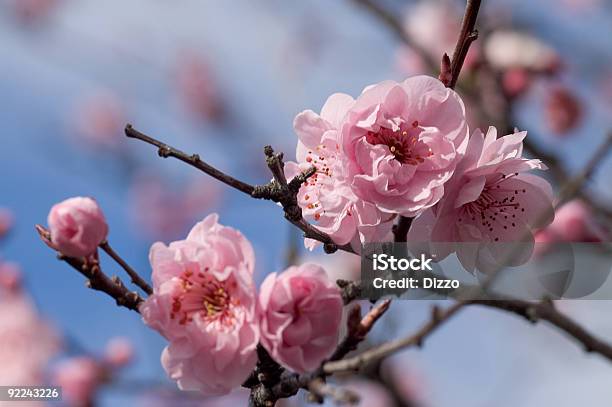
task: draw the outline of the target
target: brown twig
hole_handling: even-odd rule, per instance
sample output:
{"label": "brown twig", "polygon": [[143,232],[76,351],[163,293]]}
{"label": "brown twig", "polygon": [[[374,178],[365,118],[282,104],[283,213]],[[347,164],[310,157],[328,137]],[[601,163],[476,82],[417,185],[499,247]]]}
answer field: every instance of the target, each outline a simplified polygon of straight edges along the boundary
{"label": "brown twig", "polygon": [[425,324],[415,333],[410,336],[387,342],[359,354],[354,357],[325,363],[323,367],[324,374],[332,374],[340,372],[351,371],[357,370],[363,366],[378,360],[382,359],[399,350],[414,346],[421,346],[424,340],[440,326],[458,312],[465,304],[464,302],[457,302],[444,310],[440,310],[436,305],[432,309],[432,314],[430,320]]}
{"label": "brown twig", "polygon": [[316,378],[308,383],[308,389],[312,394],[316,396],[316,401],[322,402],[324,398],[330,399],[338,405],[349,404],[355,404],[359,402],[359,396],[353,392],[343,388],[330,385],[320,378]]}
{"label": "brown twig", "polygon": [[133,284],[141,288],[146,294],[150,295],[153,293],[153,289],[151,287],[130,265],[117,253],[114,250],[106,240],[98,246],[106,253],[126,271],[130,278]]}
{"label": "brown twig", "polygon": [[611,361],[612,361],[612,345],[597,338],[572,319],[558,311],[551,301],[534,302],[519,300],[471,300],[469,304],[481,305],[513,313],[526,319],[530,322],[535,323],[541,320],[548,322],[557,328],[568,334],[584,347],[585,351],[597,353]]}
{"label": "brown twig", "polygon": [[246,183],[238,180],[226,174],[205,162],[200,159],[199,155],[195,154],[189,155],[175,148],[144,134],[133,128],[131,124],[127,124],[125,128],[125,133],[127,137],[140,140],[157,147],[159,156],[163,158],[172,157],[184,162],[202,171],[216,179],[246,194],[251,195],[254,189],[252,185]]}
{"label": "brown twig", "polygon": [[[111,278],[102,272],[96,255],[91,256],[91,258],[76,258],[65,256],[58,252],[58,259],[62,260],[68,264],[81,274],[87,278],[87,286],[92,289],[103,292],[115,299],[117,305],[125,307],[134,311],[139,312],[138,306],[144,301],[137,292],[128,290],[120,279],[116,276]],[[44,243],[53,248],[50,237],[49,231],[40,225],[36,225],[36,229]]]}
{"label": "brown twig", "polygon": [[176,158],[202,171],[227,185],[247,194],[254,198],[270,200],[282,204],[286,219],[301,230],[305,238],[313,239],[323,243],[326,253],[332,253],[339,250],[355,253],[350,244],[342,245],[337,245],[330,236],[319,230],[304,219],[300,208],[297,202],[297,194],[302,184],[317,171],[314,167],[295,177],[291,181],[287,181],[284,171],[283,155],[275,153],[271,146],[264,147],[267,163],[275,179],[264,185],[251,185],[238,180],[206,163],[196,154],[189,155],[173,147],[135,129],[129,123],[124,130],[128,137],[137,139],[157,147],[160,157],[171,157]]}
{"label": "brown twig", "polygon": [[475,25],[481,2],[481,0],[467,0],[467,4],[462,22],[460,34],[452,56],[450,69],[451,73],[451,78],[448,87],[450,88],[454,88],[456,84],[471,43],[478,38],[478,32],[475,28]]}

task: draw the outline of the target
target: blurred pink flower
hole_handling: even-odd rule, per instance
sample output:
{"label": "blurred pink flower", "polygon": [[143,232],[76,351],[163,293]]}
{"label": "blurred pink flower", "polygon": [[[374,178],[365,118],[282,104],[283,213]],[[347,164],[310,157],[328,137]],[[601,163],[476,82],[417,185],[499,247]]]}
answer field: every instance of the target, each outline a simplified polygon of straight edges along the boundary
{"label": "blurred pink flower", "polygon": [[115,337],[108,342],[105,349],[104,361],[113,368],[119,368],[124,366],[131,362],[134,357],[134,348],[132,342],[127,338],[119,337]]}
{"label": "blurred pink flower", "polygon": [[5,208],[0,208],[0,239],[6,236],[10,231],[14,223],[14,217],[11,211]]}
{"label": "blurred pink flower", "polygon": [[[440,261],[454,251],[465,269],[471,272],[476,268],[484,272],[496,267],[502,262],[510,266],[523,264],[529,259],[533,250],[533,231],[551,223],[554,217],[552,205],[552,188],[545,179],[525,172],[534,169],[547,169],[540,160],[522,158],[522,142],[527,132],[514,133],[497,139],[497,130],[491,126],[485,136],[477,129],[470,139],[465,157],[458,166],[456,174],[448,185],[445,195],[438,205],[414,220],[408,236],[411,242],[432,242],[431,250]],[[516,245],[506,244],[515,241]]]}
{"label": "blurred pink flower", "polygon": [[186,185],[179,186],[149,174],[142,174],[135,177],[130,189],[130,214],[136,225],[138,231],[158,238],[175,238],[186,231],[196,218],[209,211],[220,202],[222,191],[218,183],[203,177],[199,177],[191,181]]}
{"label": "blurred pink flower", "polygon": [[206,61],[194,53],[188,52],[183,52],[176,64],[176,90],[181,101],[189,111],[198,117],[213,121],[220,120],[223,115],[223,106],[219,92],[218,85],[209,66]]}
{"label": "blurred pink flower", "polygon": [[0,385],[37,385],[42,384],[44,371],[49,361],[57,352],[60,346],[59,336],[49,323],[40,316],[31,300],[23,290],[17,289],[12,285],[7,286],[0,286],[0,360]]}
{"label": "blurred pink flower", "polygon": [[6,290],[7,292],[11,292],[16,291],[21,289],[22,275],[20,267],[17,263],[9,262],[4,262],[0,258],[0,290]]}
{"label": "blurred pink flower", "polygon": [[405,76],[411,76],[420,74],[427,71],[427,68],[424,60],[415,50],[408,46],[402,46],[396,50],[395,61],[396,69]]}
{"label": "blurred pink flower", "polygon": [[514,31],[498,30],[487,36],[484,48],[484,53],[489,63],[495,68],[499,70],[503,70],[515,68],[522,68],[532,72],[547,73],[551,73],[557,71],[560,66],[560,59],[556,51],[540,40],[526,33]]}
{"label": "blurred pink flower", "polygon": [[291,267],[281,274],[273,273],[268,275],[262,284],[259,299],[259,304],[261,311],[261,343],[276,361],[290,370],[300,373],[310,371],[318,367],[320,363],[331,355],[337,345],[343,306],[343,302],[338,287],[328,278],[324,269],[312,263],[307,263],[298,267]]}
{"label": "blurred pink flower", "polygon": [[20,22],[27,25],[38,23],[47,18],[59,3],[59,0],[12,0],[13,11]]}
{"label": "blurred pink flower", "polygon": [[104,369],[97,360],[91,357],[83,356],[68,359],[63,361],[56,366],[53,372],[52,382],[56,385],[62,387],[62,399],[71,407],[88,407],[93,404],[94,398],[98,389],[105,379],[105,373]]}
{"label": "blurred pink flower", "polygon": [[[418,47],[428,54],[431,59],[437,63],[441,60],[444,53],[452,56],[460,29],[462,11],[454,2],[443,0],[421,0],[407,10],[404,22],[404,29],[406,33]],[[473,43],[469,50],[464,63],[464,69],[469,70],[477,63],[479,56],[479,43]]]}
{"label": "blurred pink flower", "polygon": [[127,121],[124,107],[119,97],[109,90],[104,89],[93,92],[82,98],[78,103],[70,117],[72,121],[75,120],[74,129],[78,137],[78,141],[87,143],[95,147],[116,148],[123,144],[124,135],[123,130]]}
{"label": "blurred pink flower", "polygon": [[347,181],[355,194],[366,202],[372,203],[383,212],[408,216],[415,216],[437,203],[444,194],[444,185],[450,178],[467,145],[468,133],[464,104],[458,94],[447,88],[437,79],[425,76],[416,76],[399,83],[387,81],[367,87],[354,102],[346,95],[343,103],[350,106],[342,122],[340,135],[343,163],[347,173]]}
{"label": "blurred pink flower", "polygon": [[173,242],[168,246],[158,242],[151,247],[150,258],[153,274],[154,293],[139,307],[145,324],[161,333],[170,342],[161,355],[162,364],[171,379],[177,380],[180,390],[198,390],[207,395],[218,395],[227,394],[246,379],[256,362],[256,347],[259,340],[259,330],[256,317],[256,293],[252,275],[255,261],[253,249],[248,240],[238,231],[218,224],[218,216],[213,213],[194,226],[185,240]]}
{"label": "blurred pink flower", "polygon": [[528,89],[531,84],[532,80],[531,76],[527,70],[523,68],[511,68],[503,72],[502,77],[502,84],[503,88],[507,95],[511,97],[516,97],[524,93]]}
{"label": "blurred pink flower", "polygon": [[108,226],[102,211],[94,199],[86,197],[74,197],[61,202],[52,207],[48,217],[48,223],[51,236],[51,241],[55,249],[61,253],[71,257],[83,257],[88,256],[96,252],[97,246],[106,239],[108,232]]}
{"label": "blurred pink flower", "polygon": [[[318,170],[305,182],[298,195],[298,201],[305,217],[313,222],[318,229],[330,235],[335,242],[340,245],[352,242],[358,247],[360,242],[375,241],[386,235],[392,226],[393,215],[384,214],[372,204],[358,199],[346,182],[339,138],[339,127],[344,115],[353,103],[353,99],[349,95],[335,94],[328,98],[319,115],[310,110],[304,111],[297,115],[294,121],[294,128],[298,138],[296,156],[298,163],[288,162],[285,167],[287,177],[291,178],[313,166]],[[320,243],[306,238],[306,246],[311,249]]]}
{"label": "blurred pink flower", "polygon": [[561,206],[556,212],[554,221],[546,228],[536,234],[536,241],[541,243],[558,242],[600,242],[609,239],[609,232],[596,222],[590,209],[585,203],[578,199],[575,199]]}
{"label": "blurred pink flower", "polygon": [[579,125],[583,115],[583,110],[582,105],[575,93],[566,87],[556,86],[549,91],[545,104],[545,116],[546,122],[551,130],[558,135],[562,136],[574,129]]}

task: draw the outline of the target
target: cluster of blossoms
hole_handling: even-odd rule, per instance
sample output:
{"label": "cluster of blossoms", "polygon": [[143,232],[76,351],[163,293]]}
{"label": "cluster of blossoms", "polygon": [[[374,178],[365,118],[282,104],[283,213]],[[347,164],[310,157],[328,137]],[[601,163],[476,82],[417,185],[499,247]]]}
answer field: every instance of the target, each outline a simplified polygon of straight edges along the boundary
{"label": "cluster of blossoms", "polygon": [[253,279],[255,258],[252,246],[239,231],[219,224],[217,215],[210,215],[192,229],[185,240],[172,242],[169,246],[159,243],[152,245],[150,259],[153,271],[154,292],[140,308],[145,323],[162,334],[170,342],[162,354],[162,364],[169,375],[184,390],[197,390],[210,395],[225,394],[245,381],[257,362],[257,344],[261,344],[278,363],[295,372],[304,372],[314,368],[331,355],[337,344],[343,305],[339,289],[330,281],[322,268],[313,264],[290,268],[282,274],[271,273],[263,283],[258,297]]}
{"label": "cluster of blossoms", "polygon": [[[301,189],[298,197],[305,216],[338,244],[351,243],[357,250],[362,243],[380,241],[390,234],[394,218],[401,216],[416,218],[408,238],[415,242],[478,243],[469,245],[430,245],[440,260],[455,251],[466,269],[485,268],[504,259],[512,245],[491,245],[495,242],[523,242],[524,250],[512,259],[518,262],[528,259],[533,249],[533,231],[553,221],[552,189],[545,180],[527,172],[533,169],[546,169],[540,160],[522,158],[522,141],[527,133],[517,133],[498,138],[495,128],[489,128],[486,137],[478,129],[470,138],[464,105],[458,94],[446,87],[437,79],[425,76],[416,76],[399,83],[387,81],[367,87],[357,99],[345,94],[334,94],[327,101],[319,114],[309,110],[300,113],[293,123],[298,136],[297,163],[288,163],[288,175],[292,176],[314,165],[317,171]],[[315,244],[307,240],[307,248]]]}
{"label": "cluster of blossoms", "polygon": [[[413,244],[424,245],[440,259],[454,252],[467,271],[486,270],[502,262],[520,264],[532,256],[535,232],[553,222],[552,189],[544,179],[528,173],[532,169],[546,169],[540,160],[522,158],[522,142],[527,133],[519,132],[498,138],[496,128],[489,128],[486,135],[477,129],[470,137],[462,98],[435,78],[417,75],[401,83],[387,81],[367,87],[357,99],[344,94],[332,94],[318,114],[308,110],[297,115],[293,124],[298,137],[297,162],[288,162],[285,169],[290,178],[313,166],[317,169],[299,190],[298,201],[305,217],[339,244],[352,244],[357,251],[363,243],[389,240],[392,226],[399,216],[415,218],[406,239]],[[329,357],[337,346],[343,306],[341,293],[321,266],[311,263],[291,267],[284,272],[268,274],[258,293],[254,281],[255,255],[251,244],[239,231],[219,224],[215,213],[194,226],[185,239],[168,244],[156,243],[149,250],[154,292],[138,307],[144,322],[169,341],[160,358],[165,371],[184,390],[197,390],[208,395],[224,395],[245,381],[255,366],[260,345],[282,366],[298,374],[314,370]],[[49,214],[50,246],[70,257],[95,257],[97,247],[105,242],[109,230],[98,204],[91,198],[72,198],[54,206]],[[307,247],[313,248],[318,242],[306,240]],[[519,250],[509,242],[520,242]]]}

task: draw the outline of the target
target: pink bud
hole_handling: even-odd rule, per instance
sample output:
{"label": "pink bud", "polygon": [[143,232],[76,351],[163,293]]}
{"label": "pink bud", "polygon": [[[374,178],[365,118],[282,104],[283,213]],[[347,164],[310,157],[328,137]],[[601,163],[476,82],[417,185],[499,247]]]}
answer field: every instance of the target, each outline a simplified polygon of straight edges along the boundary
{"label": "pink bud", "polygon": [[343,303],[339,289],[328,277],[324,269],[316,264],[308,263],[298,267],[291,267],[281,274],[272,273],[266,278],[261,287],[259,299],[261,314],[260,328],[261,332],[261,343],[270,354],[274,360],[293,371],[303,373],[317,368],[321,362],[332,354],[337,344],[342,315]]}
{"label": "pink bud", "polygon": [[57,204],[52,207],[48,217],[48,221],[51,237],[51,241],[55,249],[66,256],[73,257],[81,257],[88,256],[94,253],[98,245],[106,239],[108,232],[108,227],[105,220],[104,215],[94,199],[85,197],[74,197]]}
{"label": "pink bud", "polygon": [[127,338],[117,337],[112,339],[106,344],[105,355],[105,360],[111,367],[118,368],[126,365],[134,358],[134,349],[132,343]]}

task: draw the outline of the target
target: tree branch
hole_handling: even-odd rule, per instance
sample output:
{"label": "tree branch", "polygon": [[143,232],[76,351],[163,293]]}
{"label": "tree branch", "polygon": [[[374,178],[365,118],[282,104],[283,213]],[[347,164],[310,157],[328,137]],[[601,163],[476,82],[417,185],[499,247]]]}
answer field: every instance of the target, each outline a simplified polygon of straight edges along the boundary
{"label": "tree branch", "polygon": [[[102,272],[97,258],[97,254],[88,259],[84,258],[76,258],[65,256],[58,252],[58,259],[62,260],[68,264],[81,274],[87,278],[87,286],[92,289],[103,292],[115,299],[117,305],[125,307],[134,311],[139,312],[138,306],[144,301],[137,292],[128,290],[123,283],[120,278],[115,276],[111,278]],[[53,248],[51,243],[49,231],[40,225],[36,225],[36,229],[44,243]]]}
{"label": "tree branch", "polygon": [[131,124],[127,124],[125,128],[125,133],[127,137],[140,140],[157,147],[159,156],[163,158],[172,157],[184,162],[202,171],[216,179],[248,195],[252,194],[254,190],[254,186],[238,180],[226,174],[201,160],[198,154],[189,155],[179,150],[142,133],[133,128]]}
{"label": "tree branch", "polygon": [[462,22],[460,34],[452,56],[450,70],[451,76],[449,84],[447,86],[450,88],[454,88],[456,84],[471,43],[478,38],[478,31],[474,29],[481,2],[481,0],[467,0],[467,3],[464,16]]}
{"label": "tree branch", "polygon": [[117,253],[114,250],[106,240],[98,246],[103,250],[125,270],[131,279],[132,283],[141,288],[146,294],[151,295],[153,292],[153,290],[149,284]]}

